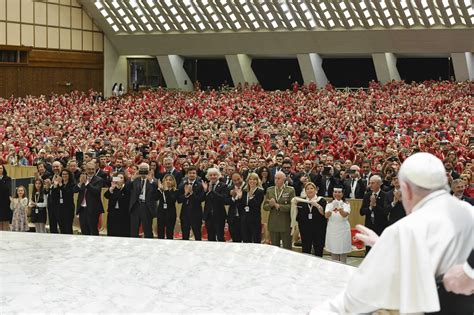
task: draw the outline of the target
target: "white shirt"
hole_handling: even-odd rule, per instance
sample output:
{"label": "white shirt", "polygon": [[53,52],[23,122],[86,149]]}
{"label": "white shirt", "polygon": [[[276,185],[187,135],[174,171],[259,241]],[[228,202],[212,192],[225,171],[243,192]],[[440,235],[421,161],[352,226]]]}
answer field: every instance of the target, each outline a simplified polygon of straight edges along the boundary
{"label": "white shirt", "polygon": [[314,309],[311,314],[326,311],[337,312],[341,314],[350,313],[367,313],[382,309],[398,310],[402,313],[412,313],[435,312],[440,310],[435,277],[446,273],[451,266],[464,263],[469,255],[474,245],[474,208],[467,203],[460,201],[443,190],[438,190],[423,198],[414,208],[412,213],[385,229],[382,234],[349,282],[344,293],[332,300]]}

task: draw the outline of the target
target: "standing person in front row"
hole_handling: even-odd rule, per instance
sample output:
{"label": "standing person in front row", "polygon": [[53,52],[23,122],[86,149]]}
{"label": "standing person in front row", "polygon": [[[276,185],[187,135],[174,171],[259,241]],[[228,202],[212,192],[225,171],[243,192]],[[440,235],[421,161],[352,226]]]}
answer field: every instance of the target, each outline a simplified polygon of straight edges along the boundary
{"label": "standing person in front row", "polygon": [[131,237],[139,237],[139,226],[142,225],[145,238],[153,238],[152,223],[153,217],[156,216],[157,211],[158,189],[157,184],[153,179],[153,174],[151,174],[149,166],[146,162],[139,165],[138,177],[133,180],[132,184],[129,211],[130,211],[131,231]]}
{"label": "standing person in front row", "polygon": [[10,201],[9,197],[11,196],[11,178],[7,175],[7,171],[4,165],[0,164],[0,231],[7,231],[11,228],[9,226],[12,219],[12,212],[10,208]]}
{"label": "standing person in front row", "polygon": [[171,174],[167,174],[163,176],[162,181],[158,186],[159,190],[158,195],[158,199],[159,201],[157,218],[158,224],[158,239],[164,239],[166,234],[166,239],[173,239],[175,226],[177,217],[176,206],[177,197],[178,193],[175,175]]}
{"label": "standing person in front row", "polygon": [[307,182],[303,188],[306,194],[306,198],[295,197],[292,201],[292,228],[298,221],[298,225],[301,236],[302,246],[302,252],[310,255],[313,248],[316,256],[322,257],[326,238],[327,220],[324,213],[327,203],[327,202],[322,196],[317,196],[318,186],[312,182]]}
{"label": "standing person in front row", "polygon": [[31,210],[31,222],[35,224],[35,231],[38,233],[46,233],[46,229],[45,226],[47,218],[47,209],[46,211],[47,205],[48,195],[44,192],[43,179],[37,178],[34,182],[32,197],[29,203],[29,207]]}
{"label": "standing person in front row", "polygon": [[60,176],[56,177],[54,181],[53,186],[51,190],[51,198],[54,203],[58,205],[58,213],[59,229],[61,234],[73,234],[74,208],[74,197],[75,181],[73,173],[67,169],[63,169]]}
{"label": "standing person in front row", "polygon": [[206,176],[210,183],[203,182],[202,184],[205,195],[204,199],[205,203],[204,207],[203,220],[205,223],[208,234],[208,241],[218,241],[225,242],[224,234],[225,222],[227,215],[225,207],[226,199],[229,193],[227,185],[219,180],[221,173],[217,168],[208,168]]}
{"label": "standing person in front row", "polygon": [[201,203],[204,198],[205,193],[203,188],[201,179],[197,177],[197,169],[194,165],[187,168],[187,178],[181,183],[178,194],[178,202],[183,204],[182,205],[180,217],[182,232],[182,240],[189,240],[190,230],[192,230],[195,240],[201,240],[201,234],[202,220],[203,216]]}
{"label": "standing person in front row", "polygon": [[79,193],[77,201],[77,208],[76,212],[79,216],[81,231],[81,235],[99,235],[98,223],[100,214],[105,212],[104,211],[101,199],[101,190],[103,186],[103,180],[99,177],[95,175],[96,167],[94,160],[86,164],[86,174],[81,174],[78,185],[75,186],[74,191]]}
{"label": "standing person in front row", "polygon": [[326,248],[331,254],[332,259],[346,264],[347,255],[352,249],[350,224],[348,218],[350,211],[350,205],[343,200],[343,187],[335,187],[333,191],[333,196],[334,200],[326,206],[325,215],[328,220],[328,223],[326,235]]}
{"label": "standing person in front row", "polygon": [[[381,190],[382,180],[379,175],[374,175],[370,177],[369,182],[370,191],[365,194],[364,196],[362,205],[360,209],[360,215],[365,217],[365,226],[370,229],[374,230],[377,235],[381,235],[387,224],[386,203],[385,205],[386,197],[386,193]],[[366,246],[366,256],[370,250],[370,246]]]}
{"label": "standing person in front row", "polygon": [[13,215],[11,227],[11,231],[29,232],[27,215],[28,199],[26,196],[26,190],[24,186],[20,186],[16,189],[16,193],[14,198],[10,198],[10,208],[13,212]]}
{"label": "standing person in front row", "polygon": [[283,241],[283,248],[291,250],[292,245],[291,242],[291,226],[290,228],[291,220],[290,215],[291,201],[295,196],[295,191],[293,187],[285,186],[286,176],[282,171],[277,171],[274,178],[275,186],[268,188],[265,198],[263,209],[270,212],[268,220],[268,228],[270,235],[272,245],[280,247],[280,241]]}
{"label": "standing person in front row", "polygon": [[250,173],[247,178],[247,182],[240,197],[237,201],[237,210],[241,218],[241,232],[243,243],[261,243],[261,208],[265,195],[259,176],[255,173]]}
{"label": "standing person in front row", "polygon": [[131,229],[130,222],[130,214],[129,210],[131,189],[131,182],[126,181],[123,173],[115,173],[112,178],[111,187],[104,193],[104,197],[108,199],[107,220],[107,236],[129,237]]}

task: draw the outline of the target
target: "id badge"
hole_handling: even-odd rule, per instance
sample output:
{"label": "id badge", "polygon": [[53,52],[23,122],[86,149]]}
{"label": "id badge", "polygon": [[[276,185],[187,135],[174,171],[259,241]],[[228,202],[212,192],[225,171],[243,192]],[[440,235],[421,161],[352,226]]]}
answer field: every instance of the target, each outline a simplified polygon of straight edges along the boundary
{"label": "id badge", "polygon": [[308,214],[308,219],[311,220],[312,220],[313,214],[311,213]]}
{"label": "id badge", "polygon": [[244,210],[246,211],[244,212],[249,212],[250,210],[249,206],[245,206]]}
{"label": "id badge", "polygon": [[60,198],[59,201],[60,204],[63,204],[63,198]]}
{"label": "id badge", "polygon": [[167,209],[167,203],[164,203],[163,205],[163,209]]}
{"label": "id badge", "polygon": [[35,208],[35,214],[38,214],[39,213],[39,209],[37,208]]}

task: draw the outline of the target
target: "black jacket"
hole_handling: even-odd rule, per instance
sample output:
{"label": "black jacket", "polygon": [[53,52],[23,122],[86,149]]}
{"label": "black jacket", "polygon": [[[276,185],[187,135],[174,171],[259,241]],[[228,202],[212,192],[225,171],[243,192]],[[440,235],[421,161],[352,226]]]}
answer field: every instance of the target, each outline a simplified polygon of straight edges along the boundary
{"label": "black jacket", "polygon": [[[355,199],[363,199],[364,196],[366,192],[366,181],[361,178],[360,177],[356,184],[355,193]],[[352,183],[352,179],[348,179],[344,181],[344,195],[345,199],[350,198]]]}
{"label": "black jacket", "polygon": [[[364,196],[362,205],[360,211],[360,215],[365,217],[365,226],[375,231],[379,236],[386,227],[388,223],[386,214],[385,210],[386,206],[385,204],[386,200],[386,193],[380,190],[378,194],[376,202],[376,206],[371,211],[369,208],[372,192],[367,192]],[[374,215],[374,222],[372,223],[371,215],[372,211]]]}
{"label": "black jacket", "polygon": [[394,196],[394,190],[392,190],[386,193],[386,204],[385,211],[388,221],[388,225],[394,224],[397,221],[401,219],[406,216],[406,214],[405,210],[401,201],[396,203],[393,207],[392,204]]}
{"label": "black jacket", "polygon": [[261,207],[265,196],[265,192],[263,188],[257,188],[254,193],[252,198],[247,201],[248,192],[245,189],[242,193],[242,198],[237,201],[237,210],[241,218],[242,224],[257,222],[261,222]]}
{"label": "black jacket", "polygon": [[[129,216],[129,210],[131,191],[132,183],[127,181],[121,189],[115,188],[112,193],[108,188],[104,194],[104,198],[108,199],[108,207],[107,209],[108,215],[119,216]],[[118,201],[118,210],[116,207]]]}
{"label": "black jacket", "polygon": [[82,209],[81,205],[84,195],[86,199],[87,209],[94,211],[98,213],[104,213],[103,205],[101,199],[101,190],[104,184],[102,179],[97,176],[93,176],[88,184],[81,187],[80,188],[78,184],[74,186],[74,192],[79,192],[77,201],[76,214],[80,213]]}
{"label": "black jacket", "polygon": [[[157,214],[157,205],[156,201],[158,200],[158,190],[156,182],[150,182],[147,178],[145,181],[145,203],[149,211],[154,218]],[[142,178],[138,176],[131,184],[130,202],[129,209],[130,213],[133,213],[137,207],[139,203],[139,197],[141,193],[142,189]]]}
{"label": "black jacket", "polygon": [[205,193],[202,186],[202,182],[200,179],[196,179],[193,184],[192,188],[192,192],[189,196],[185,196],[184,188],[188,181],[183,181],[180,185],[178,191],[178,203],[181,203],[182,205],[180,217],[186,216],[189,218],[198,218],[202,220],[203,211],[202,210],[202,202],[204,198]]}
{"label": "black jacket", "polygon": [[[215,188],[212,190],[205,192],[204,200],[205,202],[204,208],[203,219],[206,221],[209,217],[211,215],[219,220],[226,220],[227,214],[225,208],[225,203],[229,193],[228,187],[224,183],[217,181]],[[210,188],[211,187],[212,183],[209,183]]]}

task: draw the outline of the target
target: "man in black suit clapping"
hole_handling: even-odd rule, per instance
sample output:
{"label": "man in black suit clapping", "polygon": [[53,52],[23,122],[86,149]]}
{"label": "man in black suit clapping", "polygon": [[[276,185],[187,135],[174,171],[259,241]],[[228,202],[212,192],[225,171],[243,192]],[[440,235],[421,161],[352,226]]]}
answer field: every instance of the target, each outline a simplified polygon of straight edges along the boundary
{"label": "man in black suit clapping", "polygon": [[385,211],[388,218],[388,225],[394,224],[397,221],[401,219],[406,216],[405,208],[404,207],[402,201],[400,186],[397,175],[394,175],[391,182],[394,187],[394,189],[386,193],[386,206]]}
{"label": "man in black suit clapping", "polygon": [[99,217],[104,211],[101,199],[101,190],[103,186],[103,180],[95,174],[96,167],[95,162],[92,161],[87,163],[85,169],[87,174],[81,174],[79,180],[79,184],[75,187],[74,192],[78,192],[77,207],[76,212],[79,216],[81,231],[82,235],[99,235],[98,224]]}
{"label": "man in black suit clapping", "polygon": [[141,163],[139,166],[139,176],[133,180],[132,184],[129,210],[131,216],[130,220],[131,224],[131,237],[139,237],[139,227],[142,223],[145,238],[153,238],[152,225],[152,220],[155,215],[156,217],[157,211],[158,189],[157,184],[153,179],[153,175],[150,173],[150,169],[148,163]]}
{"label": "man in black suit clapping", "polygon": [[205,202],[203,218],[208,234],[208,241],[225,241],[224,236],[225,221],[227,216],[225,208],[225,203],[229,194],[228,187],[223,182],[219,181],[220,173],[217,168],[209,168],[207,171],[207,176],[209,183],[203,182],[203,189],[205,192]]}
{"label": "man in black suit clapping", "polygon": [[[383,231],[387,225],[387,217],[385,211],[385,202],[386,198],[385,193],[380,189],[382,184],[382,178],[378,175],[373,175],[369,180],[370,191],[364,195],[363,202],[360,211],[360,215],[365,216],[365,226],[374,231],[377,235],[381,235]],[[367,245],[366,250],[366,254],[371,249]]]}

